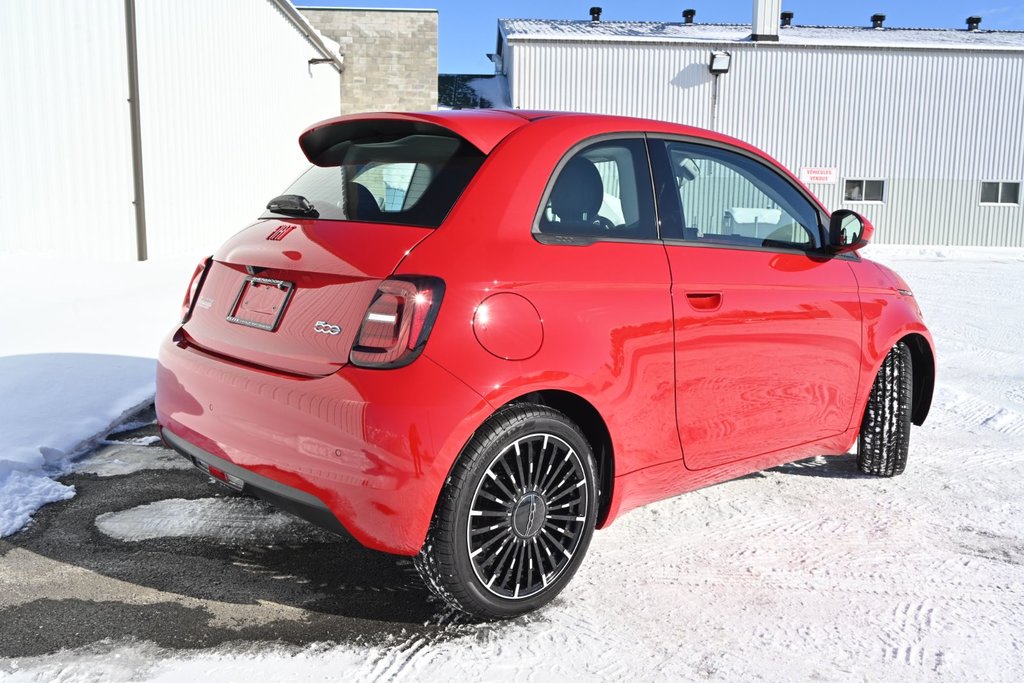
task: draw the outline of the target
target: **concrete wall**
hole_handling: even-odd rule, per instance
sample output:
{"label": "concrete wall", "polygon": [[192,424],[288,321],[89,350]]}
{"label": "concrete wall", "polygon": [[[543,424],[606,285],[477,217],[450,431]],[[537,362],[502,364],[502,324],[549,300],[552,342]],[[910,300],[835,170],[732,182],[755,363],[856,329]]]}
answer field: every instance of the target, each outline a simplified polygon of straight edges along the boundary
{"label": "concrete wall", "polygon": [[438,40],[438,15],[436,10],[325,8],[299,8],[302,13],[318,31],[340,44],[345,66],[342,76],[342,113],[348,114],[369,111],[412,111],[437,109]]}

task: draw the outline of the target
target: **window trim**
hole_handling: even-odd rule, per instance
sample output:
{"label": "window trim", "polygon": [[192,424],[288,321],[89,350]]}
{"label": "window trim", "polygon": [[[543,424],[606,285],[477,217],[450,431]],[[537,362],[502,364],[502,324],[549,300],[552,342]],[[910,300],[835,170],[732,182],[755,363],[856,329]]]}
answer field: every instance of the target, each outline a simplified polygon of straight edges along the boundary
{"label": "window trim", "polygon": [[[1021,197],[1022,182],[1019,180],[980,180],[978,187],[978,196],[979,198],[978,205],[985,207],[1021,207],[1024,203]],[[1003,185],[1017,185],[1018,202],[1004,202],[1000,201],[992,202],[986,202],[981,199],[984,184],[997,184],[997,196],[1001,199],[1002,193]]]}
{"label": "window trim", "polygon": [[[844,177],[842,189],[843,204],[859,204],[882,205],[886,204],[888,199],[888,179],[877,177]],[[865,184],[868,182],[882,182],[882,199],[878,200],[868,199],[863,199],[855,200],[846,198],[846,182],[860,182]]]}
{"label": "window trim", "polygon": [[[828,225],[831,214],[820,201],[798,182],[781,166],[754,152],[718,141],[696,136],[666,133],[648,134],[648,147],[652,143],[663,143],[663,148],[667,149],[664,142],[678,142],[719,149],[745,157],[774,173],[781,181],[787,184],[810,204],[817,214],[820,246],[808,249],[804,249],[797,246],[761,246],[694,241],[683,238],[662,238],[663,244],[675,246],[690,246],[708,248],[723,248],[748,251],[757,251],[775,253],[790,253],[830,258],[843,257],[847,254],[836,254],[828,249]],[[661,233],[660,216],[662,211],[660,205],[657,207],[659,218],[659,236]],[[660,172],[675,175],[670,168],[662,168]],[[667,150],[665,159],[659,159],[659,166],[667,163]],[[653,165],[655,155],[648,151]],[[652,170],[652,182],[656,171]],[[859,260],[853,252],[849,252],[854,255],[854,260]],[[658,205],[657,193],[654,199]]]}
{"label": "window trim", "polygon": [[[653,175],[653,169],[648,146],[646,133],[641,131],[624,131],[595,135],[580,141],[570,147],[555,166],[546,183],[531,226],[531,233],[535,241],[545,245],[568,246],[588,246],[597,242],[651,244],[657,244],[662,242],[660,235],[660,217]],[[540,228],[545,209],[557,179],[566,165],[583,149],[604,142],[611,142],[621,140],[639,140],[643,142],[647,164],[648,179],[651,184],[651,192],[654,214],[654,238],[631,238],[578,235],[562,235],[555,233],[543,233]]]}

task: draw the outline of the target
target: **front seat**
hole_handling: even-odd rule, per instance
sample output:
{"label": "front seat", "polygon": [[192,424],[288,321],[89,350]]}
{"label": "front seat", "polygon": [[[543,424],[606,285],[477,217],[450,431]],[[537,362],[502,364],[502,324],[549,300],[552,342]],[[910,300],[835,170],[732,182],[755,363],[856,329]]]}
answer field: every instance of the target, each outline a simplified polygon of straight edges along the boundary
{"label": "front seat", "polygon": [[580,155],[570,160],[561,171],[550,196],[551,211],[560,221],[546,223],[547,231],[574,234],[592,234],[601,230],[595,222],[603,200],[604,189],[601,177],[593,162]]}

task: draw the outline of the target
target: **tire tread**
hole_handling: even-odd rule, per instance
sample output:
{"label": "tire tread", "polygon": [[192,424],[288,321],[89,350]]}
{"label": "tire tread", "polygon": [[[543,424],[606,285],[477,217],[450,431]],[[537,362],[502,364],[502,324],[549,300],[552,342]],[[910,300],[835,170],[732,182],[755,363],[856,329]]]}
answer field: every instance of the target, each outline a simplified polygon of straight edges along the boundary
{"label": "tire tread", "polygon": [[886,356],[871,389],[862,422],[858,444],[857,463],[861,472],[879,477],[893,477],[904,472],[908,458],[911,422],[913,387],[912,359],[909,347],[904,342],[898,342]]}

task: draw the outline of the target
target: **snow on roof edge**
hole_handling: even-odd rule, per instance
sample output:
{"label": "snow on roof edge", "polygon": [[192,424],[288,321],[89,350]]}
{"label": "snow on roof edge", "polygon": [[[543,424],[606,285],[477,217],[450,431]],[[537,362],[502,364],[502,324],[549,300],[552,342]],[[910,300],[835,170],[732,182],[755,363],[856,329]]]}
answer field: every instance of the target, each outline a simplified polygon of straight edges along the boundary
{"label": "snow on roof edge", "polygon": [[606,21],[515,19],[498,19],[499,34],[509,41],[544,41],[646,43],[741,43],[771,46],[824,46],[905,49],[937,49],[991,51],[1024,51],[1024,31],[996,30],[967,31],[962,29],[889,27],[882,29],[857,26],[833,26],[797,25],[780,29],[778,42],[755,42],[750,39],[750,26],[746,24],[695,24],[630,21]]}

